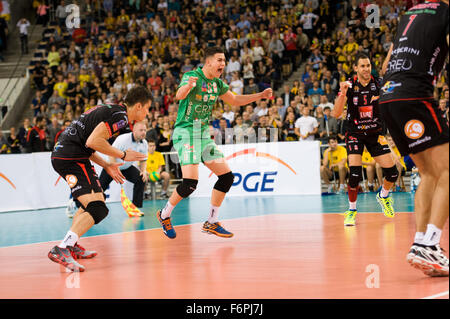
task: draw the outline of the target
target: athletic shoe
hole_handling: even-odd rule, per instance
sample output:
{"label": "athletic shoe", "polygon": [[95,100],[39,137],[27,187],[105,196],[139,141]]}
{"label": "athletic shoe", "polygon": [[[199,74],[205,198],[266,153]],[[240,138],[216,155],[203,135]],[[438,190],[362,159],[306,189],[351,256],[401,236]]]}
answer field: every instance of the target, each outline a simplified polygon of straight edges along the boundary
{"label": "athletic shoe", "polygon": [[383,198],[385,197],[381,197],[381,192],[378,192],[376,196],[376,198],[381,207],[383,212],[385,216],[389,218],[393,218],[395,214],[393,206],[393,200],[390,196]]}
{"label": "athletic shoe", "polygon": [[407,260],[411,265],[417,269],[421,270],[427,275],[433,277],[445,277],[449,276],[449,261],[447,257],[443,254],[442,250],[439,245],[431,246],[427,246],[414,244],[407,256]]}
{"label": "athletic shoe", "polygon": [[230,238],[233,237],[233,233],[231,233],[227,231],[221,226],[219,222],[214,223],[212,224],[207,221],[203,224],[202,231],[210,234],[214,234],[220,237]]}
{"label": "athletic shoe", "polygon": [[87,259],[95,257],[97,254],[97,252],[95,251],[88,251],[80,245],[77,243],[72,247],[68,246],[68,247],[71,251],[74,254],[72,254],[75,258],[76,259]]}
{"label": "athletic shoe", "polygon": [[73,199],[74,198],[70,198],[67,205],[66,210],[66,214],[69,218],[73,218],[73,217],[78,209],[78,208],[75,203]]}
{"label": "athletic shoe", "polygon": [[120,194],[121,199],[121,203],[125,211],[130,218],[133,217],[140,217],[144,215],[144,213],[139,210],[130,200],[126,195],[123,188],[121,188],[121,196]]}
{"label": "athletic shoe", "polygon": [[161,193],[160,196],[161,199],[167,199],[170,197],[166,194],[168,193]]}
{"label": "athletic shoe", "polygon": [[349,209],[349,210],[345,212],[345,216],[344,225],[347,226],[355,226],[356,220],[357,210],[353,210]]}
{"label": "athletic shoe", "polygon": [[161,218],[161,210],[158,210],[156,216],[157,214],[157,218],[163,228],[163,231],[166,236],[172,239],[176,237],[176,233],[171,223],[171,219],[172,218],[168,217],[164,219]]}
{"label": "athletic shoe", "polygon": [[74,253],[72,252],[73,248],[74,247],[61,248],[57,246],[54,246],[50,252],[48,254],[49,259],[53,261],[62,265],[71,271],[76,272],[83,272],[86,268],[80,264],[75,260]]}

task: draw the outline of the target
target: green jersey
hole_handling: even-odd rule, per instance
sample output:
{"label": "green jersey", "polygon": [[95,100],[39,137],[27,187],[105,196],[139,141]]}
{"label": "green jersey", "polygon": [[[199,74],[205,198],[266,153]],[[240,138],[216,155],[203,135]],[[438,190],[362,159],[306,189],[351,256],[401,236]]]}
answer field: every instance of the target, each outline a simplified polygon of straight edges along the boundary
{"label": "green jersey", "polygon": [[200,67],[195,70],[186,72],[183,76],[178,88],[184,85],[188,84],[189,77],[198,77],[195,87],[192,88],[186,98],[180,101],[177,118],[174,128],[193,128],[194,122],[198,121],[201,125],[202,130],[208,128],[209,121],[213,107],[219,97],[227,92],[230,87],[219,78],[207,79]]}

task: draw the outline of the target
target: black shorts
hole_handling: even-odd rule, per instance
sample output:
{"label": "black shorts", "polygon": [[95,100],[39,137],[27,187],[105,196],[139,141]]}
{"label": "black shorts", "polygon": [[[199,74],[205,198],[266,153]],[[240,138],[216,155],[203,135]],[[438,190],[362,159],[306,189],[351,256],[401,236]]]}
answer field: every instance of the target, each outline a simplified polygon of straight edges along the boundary
{"label": "black shorts", "polygon": [[76,199],[82,195],[89,194],[93,191],[96,193],[103,193],[100,182],[94,168],[89,159],[69,160],[52,158],[51,162],[54,169],[60,176],[66,180],[71,190],[73,198]]}
{"label": "black shorts", "polygon": [[394,141],[402,156],[418,153],[434,146],[444,144],[449,142],[449,127],[445,119],[440,116],[440,112],[437,104],[434,99],[426,99],[424,100],[399,100],[382,103],[380,103],[380,109],[385,122],[390,133]]}
{"label": "black shorts", "polygon": [[380,138],[382,135],[375,133],[365,135],[361,134],[354,134],[347,131],[345,138],[346,148],[348,154],[355,154],[362,155],[365,146],[372,157],[376,157],[382,155],[390,153],[390,149],[386,141],[380,143]]}

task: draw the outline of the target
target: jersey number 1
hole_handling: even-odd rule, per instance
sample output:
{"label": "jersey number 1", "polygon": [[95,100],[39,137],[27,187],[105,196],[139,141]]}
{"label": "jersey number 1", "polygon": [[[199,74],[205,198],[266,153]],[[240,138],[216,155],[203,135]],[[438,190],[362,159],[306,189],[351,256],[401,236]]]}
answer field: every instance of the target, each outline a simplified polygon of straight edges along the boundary
{"label": "jersey number 1", "polygon": [[409,22],[406,27],[402,35],[403,36],[405,36],[412,23],[417,16],[418,15],[410,15],[409,18]]}

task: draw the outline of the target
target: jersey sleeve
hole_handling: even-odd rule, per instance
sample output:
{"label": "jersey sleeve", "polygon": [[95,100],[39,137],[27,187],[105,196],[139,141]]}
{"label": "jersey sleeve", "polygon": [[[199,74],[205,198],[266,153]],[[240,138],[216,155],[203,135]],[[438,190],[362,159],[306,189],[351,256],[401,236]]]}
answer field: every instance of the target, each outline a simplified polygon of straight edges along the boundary
{"label": "jersey sleeve", "polygon": [[220,96],[226,93],[229,89],[229,85],[224,82],[220,79],[218,79],[218,88],[219,94],[218,92],[219,96]]}
{"label": "jersey sleeve", "polygon": [[193,71],[189,71],[189,72],[184,73],[184,75],[183,75],[181,80],[177,88],[178,89],[183,86],[188,84],[189,77],[193,76],[195,75],[191,72]]}
{"label": "jersey sleeve", "polygon": [[110,137],[119,132],[119,134],[125,133],[129,131],[128,126],[129,124],[127,115],[125,111],[113,111],[110,117],[104,121],[105,125],[106,125],[110,135]]}

